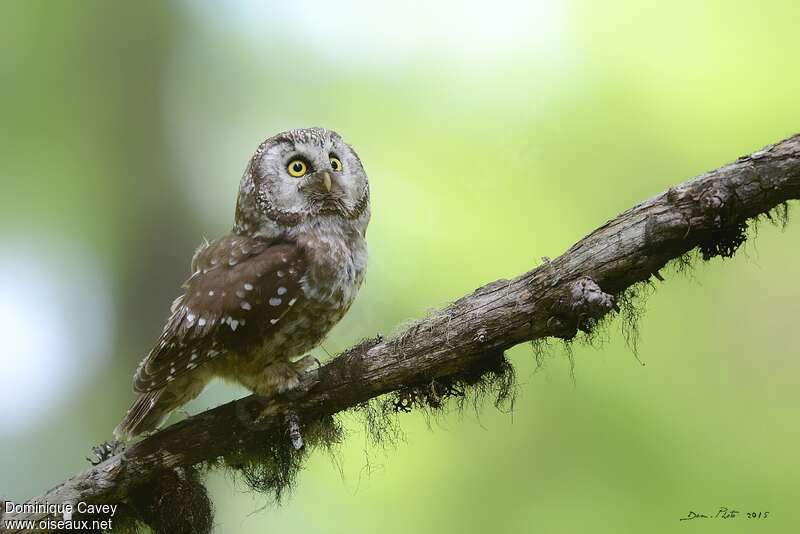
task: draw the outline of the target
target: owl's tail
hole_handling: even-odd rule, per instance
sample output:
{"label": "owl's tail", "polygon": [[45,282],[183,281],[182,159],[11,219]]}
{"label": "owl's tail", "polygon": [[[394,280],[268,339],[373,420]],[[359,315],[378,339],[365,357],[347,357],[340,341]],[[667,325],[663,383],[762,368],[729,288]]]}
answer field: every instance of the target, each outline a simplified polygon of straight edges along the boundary
{"label": "owl's tail", "polygon": [[114,430],[115,437],[121,441],[127,441],[141,434],[157,429],[176,406],[173,397],[169,395],[164,396],[164,388],[140,394],[126,414],[122,421]]}

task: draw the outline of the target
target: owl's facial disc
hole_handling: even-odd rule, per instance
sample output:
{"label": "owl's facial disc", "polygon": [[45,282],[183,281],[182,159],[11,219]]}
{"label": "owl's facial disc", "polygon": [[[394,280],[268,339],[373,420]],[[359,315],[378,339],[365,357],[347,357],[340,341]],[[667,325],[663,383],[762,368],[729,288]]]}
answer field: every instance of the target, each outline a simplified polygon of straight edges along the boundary
{"label": "owl's facial disc", "polygon": [[352,219],[358,217],[365,209],[368,202],[368,190],[367,179],[360,161],[351,148],[338,135],[328,130],[315,129],[293,130],[274,137],[265,144],[260,160],[256,162],[257,176],[255,180],[262,210],[270,219],[283,224],[295,224],[303,219],[320,215],[329,215]]}

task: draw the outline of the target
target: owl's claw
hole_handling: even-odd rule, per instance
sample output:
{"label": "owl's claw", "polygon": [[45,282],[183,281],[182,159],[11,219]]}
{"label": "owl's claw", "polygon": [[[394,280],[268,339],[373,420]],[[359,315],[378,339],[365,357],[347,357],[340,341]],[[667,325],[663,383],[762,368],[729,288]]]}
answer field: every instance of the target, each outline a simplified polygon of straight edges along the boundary
{"label": "owl's claw", "polygon": [[305,372],[310,370],[315,364],[319,369],[321,366],[321,362],[314,356],[309,354],[293,363],[293,365],[297,371],[301,375]]}
{"label": "owl's claw", "polygon": [[251,386],[252,390],[262,396],[268,398],[277,395],[283,395],[289,393],[298,388],[301,384],[304,374],[315,367],[320,365],[319,360],[310,354],[296,361],[280,361],[272,363],[264,369],[261,380]]}
{"label": "owl's claw", "polygon": [[117,454],[124,451],[126,447],[123,442],[115,440],[111,442],[104,442],[99,445],[91,447],[94,458],[85,458],[94,466],[96,466]]}

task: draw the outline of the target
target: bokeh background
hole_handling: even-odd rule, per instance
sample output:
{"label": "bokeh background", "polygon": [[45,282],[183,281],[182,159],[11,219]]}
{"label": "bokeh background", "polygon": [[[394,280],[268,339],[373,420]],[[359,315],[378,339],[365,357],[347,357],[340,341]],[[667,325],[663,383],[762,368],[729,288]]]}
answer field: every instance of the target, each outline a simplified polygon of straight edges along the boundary
{"label": "bokeh background", "polygon": [[[671,185],[800,131],[800,4],[793,2],[529,0],[389,2],[370,1],[188,2],[4,1],[0,6],[0,496],[20,502],[85,468],[90,446],[106,439],[132,399],[130,377],[157,335],[197,244],[230,229],[238,180],[251,153],[262,139],[285,128],[320,124],[337,130],[358,149],[371,179],[373,199],[369,276],[352,310],[317,353],[323,359],[376,332],[385,332],[489,281],[519,274],[560,253],[605,220]],[[530,345],[509,351],[519,378],[517,405],[511,416],[492,410],[444,417],[429,428],[420,414],[401,417],[407,442],[385,452],[369,447],[360,420],[346,419],[349,435],[340,452],[341,471],[325,454],[314,454],[289,501],[277,508],[220,472],[210,475],[218,532],[406,533],[549,532],[791,532],[800,528],[800,432],[797,425],[800,220],[783,231],[766,224],[736,259],[699,265],[691,277],[669,274],[649,300],[641,325],[640,366],[613,325],[601,348],[574,346],[575,382],[564,350],[554,343],[538,372]],[[767,520],[677,522],[690,510],[714,513],[719,506],[771,513]],[[194,413],[245,394],[243,390],[215,383],[186,411]]]}

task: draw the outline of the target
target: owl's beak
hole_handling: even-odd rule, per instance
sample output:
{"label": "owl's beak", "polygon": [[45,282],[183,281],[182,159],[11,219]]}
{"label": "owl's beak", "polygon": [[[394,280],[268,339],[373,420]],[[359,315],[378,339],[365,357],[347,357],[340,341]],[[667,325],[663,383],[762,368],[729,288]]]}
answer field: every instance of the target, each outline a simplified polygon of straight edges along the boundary
{"label": "owl's beak", "polygon": [[304,189],[316,192],[322,194],[327,194],[331,192],[333,188],[333,177],[331,172],[327,171],[317,171],[309,176],[307,180],[301,188]]}

